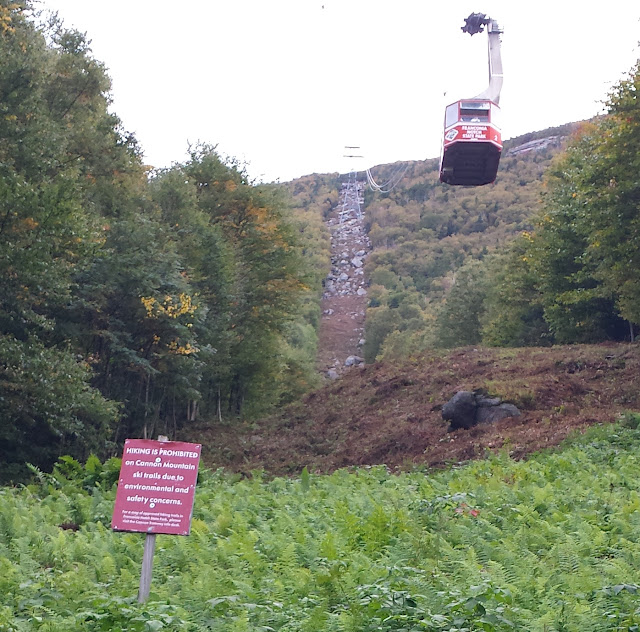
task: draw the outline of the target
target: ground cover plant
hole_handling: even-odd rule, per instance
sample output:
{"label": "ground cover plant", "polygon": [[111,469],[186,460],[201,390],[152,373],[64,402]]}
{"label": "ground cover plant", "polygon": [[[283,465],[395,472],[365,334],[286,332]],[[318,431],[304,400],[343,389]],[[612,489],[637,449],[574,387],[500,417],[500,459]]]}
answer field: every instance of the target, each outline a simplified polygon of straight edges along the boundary
{"label": "ground cover plant", "polygon": [[0,489],[0,631],[200,630],[241,631],[355,631],[529,630],[534,632],[640,630],[640,484],[639,479],[640,415],[628,413],[618,424],[596,427],[559,450],[515,462],[506,452],[450,470],[391,473],[384,465],[313,476],[305,470],[296,478],[267,478],[256,472],[247,479],[221,472],[203,471],[197,490],[192,533],[189,537],[158,536],[151,597],[143,606],[136,601],[144,535],[110,532],[117,459],[102,465],[94,458],[84,466],[70,459],[63,460],[52,475],[38,473],[34,485]]}

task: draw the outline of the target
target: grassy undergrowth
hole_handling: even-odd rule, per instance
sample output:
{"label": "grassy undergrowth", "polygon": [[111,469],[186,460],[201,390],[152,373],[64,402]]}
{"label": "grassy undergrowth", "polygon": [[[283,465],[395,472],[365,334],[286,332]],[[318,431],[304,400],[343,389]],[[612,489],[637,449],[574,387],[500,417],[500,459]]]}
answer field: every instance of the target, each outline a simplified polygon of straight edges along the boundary
{"label": "grassy undergrowth", "polygon": [[233,478],[221,472],[203,472],[197,489],[192,534],[188,537],[158,536],[151,599],[143,606],[136,602],[144,535],[112,533],[109,527],[115,492],[112,483],[115,464],[63,462],[54,476],[43,475],[30,487],[0,489],[0,631],[68,631],[175,630],[323,632],[482,630],[525,630],[535,632],[640,631],[640,452],[639,415],[628,415],[621,423],[592,430],[559,450],[514,463],[505,454],[446,471],[391,474],[383,466],[318,476],[303,472],[298,479]]}

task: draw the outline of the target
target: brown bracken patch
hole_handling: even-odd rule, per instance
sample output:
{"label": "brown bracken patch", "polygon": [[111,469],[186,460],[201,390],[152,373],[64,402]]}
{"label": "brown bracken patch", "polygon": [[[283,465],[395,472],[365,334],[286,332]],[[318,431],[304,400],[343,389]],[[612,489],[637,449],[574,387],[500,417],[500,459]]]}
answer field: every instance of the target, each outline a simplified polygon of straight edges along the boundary
{"label": "brown bracken patch", "polygon": [[[490,452],[505,450],[516,459],[558,444],[570,435],[594,424],[613,422],[623,411],[640,411],[640,345],[615,343],[589,346],[560,346],[549,348],[507,349],[464,348],[449,352],[427,352],[399,364],[381,363],[348,370],[343,376],[275,414],[258,422],[203,423],[182,438],[203,443],[203,465],[247,473],[258,468],[275,475],[299,473],[305,465],[311,472],[328,472],[345,467],[380,464],[400,468],[417,466],[440,467],[482,457]],[[440,409],[457,391],[481,389],[519,407],[523,415],[495,423],[449,433]]]}

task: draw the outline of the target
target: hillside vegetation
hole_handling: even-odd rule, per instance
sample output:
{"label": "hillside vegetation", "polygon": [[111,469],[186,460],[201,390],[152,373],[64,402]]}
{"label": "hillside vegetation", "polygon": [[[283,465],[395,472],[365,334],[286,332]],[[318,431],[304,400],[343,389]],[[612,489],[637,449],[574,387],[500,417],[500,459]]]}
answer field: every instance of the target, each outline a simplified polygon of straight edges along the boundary
{"label": "hillside vegetation", "polygon": [[66,29],[56,18],[43,23],[32,0],[0,4],[0,274],[0,481],[19,480],[27,475],[26,461],[47,469],[65,452],[84,459],[93,451],[103,456],[115,452],[126,437],[168,434],[199,418],[254,415],[291,400],[317,383],[315,368],[318,291],[324,271],[322,244],[313,237],[320,218],[291,208],[287,197],[275,187],[254,185],[235,161],[221,157],[212,145],[193,146],[188,161],[163,171],[152,171],[143,164],[139,144],[110,110],[110,80],[82,34]]}
{"label": "hillside vegetation", "polygon": [[[479,342],[471,339],[458,340],[447,325],[444,305],[460,269],[465,272],[491,254],[502,250],[523,231],[532,229],[542,203],[543,175],[579,128],[577,123],[516,137],[506,142],[498,176],[494,184],[486,187],[452,187],[438,182],[438,159],[376,166],[372,171],[379,182],[398,182],[388,193],[365,191],[365,225],[373,250],[367,261],[365,270],[369,283],[369,309],[367,313],[367,333],[364,353],[367,360],[404,357],[421,349]],[[336,204],[340,181],[337,175],[315,175],[301,178],[285,185],[293,197],[296,206],[326,217]]]}
{"label": "hillside vegetation", "polygon": [[[640,412],[640,349],[634,342],[512,349],[462,348],[451,351],[433,351],[413,356],[409,361],[386,361],[347,372],[342,377],[257,423],[198,424],[182,437],[203,443],[203,461],[210,467],[220,467],[249,475],[253,469],[275,474],[297,474],[305,467],[312,472],[329,472],[349,466],[382,465],[404,469],[419,466],[441,467],[458,464],[503,450],[514,458],[522,458],[539,450],[559,444],[564,438],[595,424],[610,423],[626,412]],[[480,391],[516,405],[523,414],[492,424],[480,424],[469,430],[448,431],[449,424],[442,419],[441,407],[459,390]]]}
{"label": "hillside vegetation", "polygon": [[[437,183],[436,160],[374,167],[380,181],[403,171],[403,181],[387,195],[366,194],[365,215],[373,250],[366,253],[367,300],[365,362],[325,385],[315,368],[323,281],[331,268],[331,240],[324,220],[339,201],[339,175],[312,175],[279,186],[252,183],[241,165],[204,143],[190,148],[188,161],[160,171],[144,166],[141,149],[110,108],[110,80],[84,36],[38,14],[35,0],[0,0],[0,484],[0,632],[274,632],[507,632],[638,632],[640,628],[640,483],[640,348],[635,337],[640,319],[640,65],[612,89],[606,115],[594,121],[540,132],[507,142],[497,181],[484,188],[455,188]],[[144,535],[110,531],[123,439],[160,435],[204,444],[190,537],[158,536],[151,596],[145,605],[136,601]],[[459,390],[474,390],[517,405],[522,415],[453,432],[442,418],[442,406]]]}
{"label": "hillside vegetation", "polygon": [[238,480],[222,473],[202,472],[197,489],[192,530],[188,537],[158,535],[151,597],[143,606],[136,602],[144,535],[111,532],[108,526],[114,498],[112,483],[118,463],[89,462],[85,468],[70,460],[26,489],[4,489],[0,494],[0,628],[9,631],[148,632],[161,630],[243,632],[281,630],[302,632],[445,631],[528,631],[633,632],[640,624],[638,561],[640,557],[640,487],[638,481],[639,415],[627,415],[621,424],[598,429],[560,451],[538,455],[526,462],[512,461],[505,453],[449,471],[392,474],[383,466],[316,476],[304,471],[296,478]]}
{"label": "hillside vegetation", "polygon": [[[637,99],[640,72],[637,65],[611,92],[607,115],[592,121],[537,132],[507,141],[495,183],[484,187],[453,187],[439,183],[436,160],[377,166],[373,171],[377,181],[395,183],[384,192],[366,193],[364,206],[366,227],[373,249],[364,269],[370,285],[364,352],[366,361],[407,357],[421,350],[479,344],[502,346],[550,345],[556,343],[590,343],[606,340],[633,340],[640,317],[640,287],[638,283],[639,201],[637,174],[640,137],[640,108]],[[322,207],[313,193],[321,184],[301,181],[291,187],[294,195]]]}
{"label": "hillside vegetation", "polygon": [[[555,343],[591,343],[606,340],[633,340],[640,317],[637,266],[640,249],[638,180],[635,175],[640,139],[640,107],[637,101],[640,73],[637,66],[611,93],[608,115],[600,119],[517,138],[507,143],[495,183],[484,187],[451,187],[437,183],[436,162],[406,165],[405,176],[389,194],[369,195],[365,209],[374,251],[365,268],[371,282],[365,351],[366,360],[407,357],[423,349],[481,344],[501,346],[548,345]],[[392,165],[381,170],[380,178],[391,178]]]}

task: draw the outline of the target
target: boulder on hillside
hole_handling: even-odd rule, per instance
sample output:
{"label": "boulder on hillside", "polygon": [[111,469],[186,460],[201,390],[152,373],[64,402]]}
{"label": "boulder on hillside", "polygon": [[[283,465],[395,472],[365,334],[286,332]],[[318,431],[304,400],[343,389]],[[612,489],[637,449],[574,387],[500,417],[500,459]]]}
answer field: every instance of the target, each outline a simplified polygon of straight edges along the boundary
{"label": "boulder on hillside", "polygon": [[442,408],[442,418],[450,422],[448,432],[461,428],[468,429],[480,423],[493,423],[505,418],[517,416],[521,414],[517,407],[512,404],[504,403],[498,398],[491,398],[481,393],[469,391],[458,391]]}

